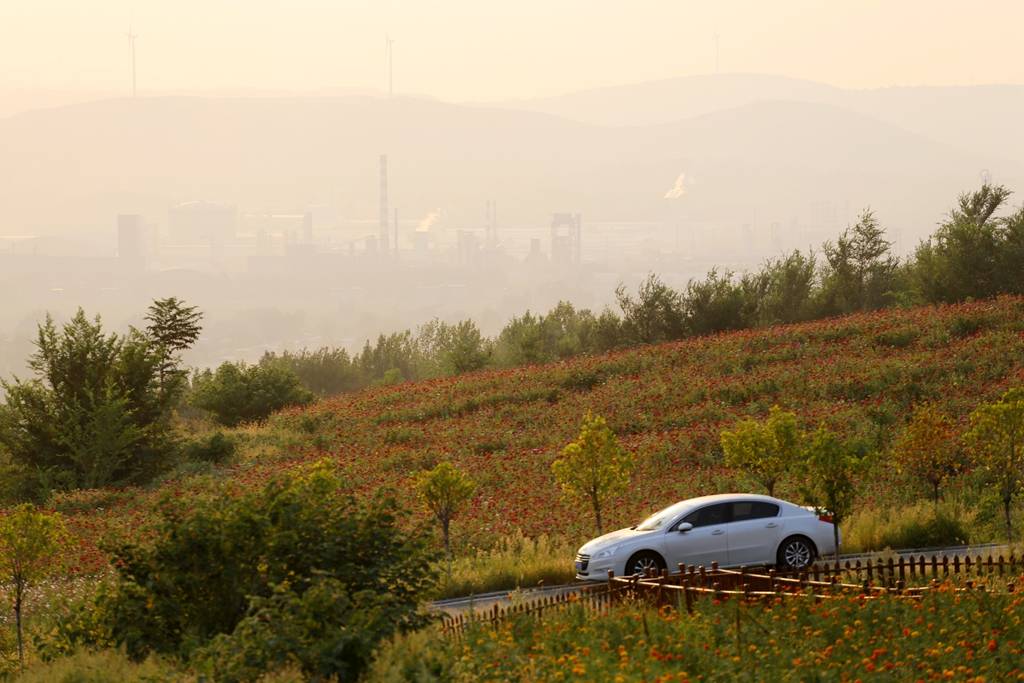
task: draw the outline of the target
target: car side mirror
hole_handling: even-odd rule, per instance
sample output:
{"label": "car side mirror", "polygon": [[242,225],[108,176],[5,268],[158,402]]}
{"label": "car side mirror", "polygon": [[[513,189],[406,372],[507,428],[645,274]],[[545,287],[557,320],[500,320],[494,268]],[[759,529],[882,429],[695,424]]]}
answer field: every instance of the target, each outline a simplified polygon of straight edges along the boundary
{"label": "car side mirror", "polygon": [[685,533],[689,531],[693,528],[692,524],[688,522],[683,522],[677,527],[678,533]]}

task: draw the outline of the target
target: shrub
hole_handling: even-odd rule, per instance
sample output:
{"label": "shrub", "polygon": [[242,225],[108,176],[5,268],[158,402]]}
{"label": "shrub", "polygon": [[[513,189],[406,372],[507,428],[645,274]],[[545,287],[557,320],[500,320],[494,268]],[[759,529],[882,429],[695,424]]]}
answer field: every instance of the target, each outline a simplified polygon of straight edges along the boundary
{"label": "shrub", "polygon": [[183,448],[183,455],[186,460],[194,462],[204,462],[218,464],[228,461],[234,454],[236,450],[236,441],[219,430],[205,438],[200,438],[187,442]]}
{"label": "shrub", "polygon": [[255,365],[249,366],[243,363],[229,363],[225,362],[214,373],[208,370],[198,375],[194,380],[191,401],[194,406],[211,413],[220,424],[233,427],[245,422],[256,422],[265,420],[270,414],[287,406],[308,404],[312,399],[312,394],[301,386],[298,378],[292,370],[280,364]]}
{"label": "shrub", "polygon": [[171,661],[156,657],[150,657],[142,661],[132,661],[125,653],[112,649],[93,651],[84,649],[50,662],[39,664],[30,668],[17,679],[21,683],[147,683],[158,681],[186,680],[184,673]]}
{"label": "shrub", "polygon": [[394,633],[394,625],[407,617],[408,608],[399,597],[370,590],[353,593],[345,583],[333,578],[318,578],[302,593],[296,592],[287,582],[275,587],[271,596],[253,598],[248,612],[231,633],[216,636],[210,644],[199,651],[194,659],[197,667],[219,681],[255,681],[268,671],[276,671],[297,663],[306,675],[314,680],[356,680],[370,663],[376,645]]}
{"label": "shrub", "polygon": [[888,548],[897,549],[934,547],[965,544],[972,539],[968,530],[974,526],[974,518],[963,510],[953,505],[940,505],[937,509],[933,503],[926,501],[913,505],[900,507],[896,509],[862,509],[855,513],[843,527],[843,547],[846,552],[866,552],[879,551]]}
{"label": "shrub", "polygon": [[[286,649],[309,675],[345,674],[363,667],[376,638],[423,624],[424,617],[418,613],[419,598],[434,585],[433,554],[427,550],[424,533],[400,531],[397,526],[394,500],[382,495],[365,505],[342,493],[344,477],[326,465],[317,465],[295,474],[274,479],[260,490],[234,499],[222,490],[202,499],[164,501],[152,541],[109,548],[116,574],[112,581],[101,585],[95,596],[66,617],[45,647],[49,653],[68,652],[81,645],[125,647],[131,657],[142,657],[151,652],[196,656],[205,666],[228,650],[251,653],[263,643],[268,651],[254,666],[276,666]],[[272,612],[287,622],[285,641],[270,648],[269,633],[256,622]],[[348,628],[367,633],[334,653],[332,649]],[[375,614],[374,630],[367,630],[370,617]],[[226,661],[225,666],[242,667],[242,663]]]}

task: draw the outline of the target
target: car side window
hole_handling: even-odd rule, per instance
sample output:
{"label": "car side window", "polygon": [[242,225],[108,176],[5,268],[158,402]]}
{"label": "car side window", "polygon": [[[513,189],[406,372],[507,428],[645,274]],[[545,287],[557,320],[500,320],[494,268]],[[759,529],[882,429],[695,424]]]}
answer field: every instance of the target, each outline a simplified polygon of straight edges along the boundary
{"label": "car side window", "polygon": [[732,521],[742,521],[773,517],[777,516],[779,511],[779,506],[771,503],[756,501],[742,501],[732,503]]}
{"label": "car side window", "polygon": [[692,524],[694,528],[705,526],[717,525],[726,523],[731,520],[729,518],[731,504],[728,503],[712,505],[699,509],[688,515],[680,523],[687,522]]}

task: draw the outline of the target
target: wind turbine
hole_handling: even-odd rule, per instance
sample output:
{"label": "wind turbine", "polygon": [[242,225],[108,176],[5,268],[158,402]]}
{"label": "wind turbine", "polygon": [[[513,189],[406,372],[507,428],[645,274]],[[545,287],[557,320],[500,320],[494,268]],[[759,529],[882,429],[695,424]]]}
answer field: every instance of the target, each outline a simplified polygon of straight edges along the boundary
{"label": "wind turbine", "polygon": [[129,44],[131,61],[132,83],[132,90],[131,88],[132,97],[135,98],[137,94],[136,69],[136,51],[135,46],[138,35],[134,33],[132,25],[130,23],[128,32],[126,35]]}

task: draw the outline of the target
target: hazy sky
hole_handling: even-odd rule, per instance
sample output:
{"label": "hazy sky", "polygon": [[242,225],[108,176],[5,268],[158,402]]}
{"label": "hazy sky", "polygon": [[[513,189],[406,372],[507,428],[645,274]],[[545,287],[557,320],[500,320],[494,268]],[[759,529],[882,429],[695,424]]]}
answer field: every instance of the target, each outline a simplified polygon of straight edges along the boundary
{"label": "hazy sky", "polygon": [[699,0],[259,0],[0,0],[0,93],[28,89],[127,92],[130,80],[127,32],[130,20],[136,31],[140,93],[218,90],[311,90],[385,87],[384,34],[395,39],[395,91],[430,95],[452,100],[482,100],[554,94],[585,88],[715,71],[715,34],[720,35],[720,69],[724,72],[753,72],[786,75],[852,87],[931,84],[1024,83],[1024,53],[1018,32],[1024,23],[1024,3],[1019,0]]}

